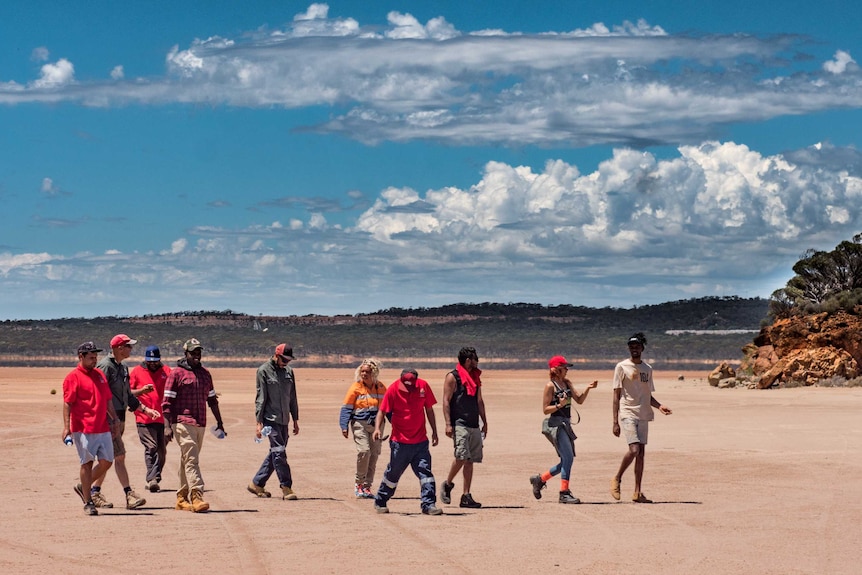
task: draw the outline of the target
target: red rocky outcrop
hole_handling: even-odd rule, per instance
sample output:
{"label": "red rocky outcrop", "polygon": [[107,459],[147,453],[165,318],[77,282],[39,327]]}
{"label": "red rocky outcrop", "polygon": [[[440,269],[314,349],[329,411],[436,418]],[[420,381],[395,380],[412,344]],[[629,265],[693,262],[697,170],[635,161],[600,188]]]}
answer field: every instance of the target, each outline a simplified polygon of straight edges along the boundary
{"label": "red rocky outcrop", "polygon": [[773,325],[762,328],[760,334],[743,350],[746,356],[739,371],[754,373],[758,388],[767,388],[774,385],[793,381],[811,386],[818,381],[836,376],[851,379],[859,376],[862,363],[862,317],[842,311],[830,314],[826,313],[777,320]]}

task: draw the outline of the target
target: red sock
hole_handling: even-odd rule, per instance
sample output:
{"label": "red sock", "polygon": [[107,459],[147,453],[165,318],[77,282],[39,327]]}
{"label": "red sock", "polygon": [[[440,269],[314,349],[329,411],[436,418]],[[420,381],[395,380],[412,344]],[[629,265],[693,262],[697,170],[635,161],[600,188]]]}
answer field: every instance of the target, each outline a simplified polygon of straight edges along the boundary
{"label": "red sock", "polygon": [[569,480],[567,480],[563,479],[562,481],[561,479],[561,485],[560,490],[561,492],[568,491],[569,489]]}
{"label": "red sock", "polygon": [[541,474],[541,481],[546,482],[550,480],[552,476],[550,472],[548,471],[547,471]]}

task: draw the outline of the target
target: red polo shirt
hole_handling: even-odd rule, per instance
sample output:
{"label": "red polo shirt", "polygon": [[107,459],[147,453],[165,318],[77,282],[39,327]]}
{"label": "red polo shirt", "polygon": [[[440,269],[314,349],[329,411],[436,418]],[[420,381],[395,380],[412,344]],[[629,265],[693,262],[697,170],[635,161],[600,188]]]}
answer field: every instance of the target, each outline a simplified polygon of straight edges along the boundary
{"label": "red polo shirt", "polygon": [[427,381],[418,378],[413,386],[407,386],[399,378],[389,386],[380,405],[380,410],[386,413],[391,413],[391,439],[397,443],[415,444],[428,440],[426,429],[425,408],[429,408],[437,403],[434,395]]}
{"label": "red polo shirt", "polygon": [[70,431],[90,434],[109,432],[110,428],[107,417],[108,403],[112,398],[111,391],[104,373],[97,368],[88,371],[79,365],[70,372],[63,381],[63,392],[64,402],[70,406]]}

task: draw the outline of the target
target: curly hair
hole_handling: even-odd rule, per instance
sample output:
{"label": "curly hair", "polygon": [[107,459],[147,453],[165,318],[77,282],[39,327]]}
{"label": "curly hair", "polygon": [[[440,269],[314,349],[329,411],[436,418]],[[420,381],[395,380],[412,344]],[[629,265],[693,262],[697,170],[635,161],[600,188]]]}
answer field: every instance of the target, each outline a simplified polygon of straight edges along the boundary
{"label": "curly hair", "polygon": [[378,383],[380,370],[382,366],[381,362],[375,358],[366,358],[359,364],[355,370],[355,381],[360,381],[360,371],[363,366],[370,366],[372,370],[372,377],[374,383]]}

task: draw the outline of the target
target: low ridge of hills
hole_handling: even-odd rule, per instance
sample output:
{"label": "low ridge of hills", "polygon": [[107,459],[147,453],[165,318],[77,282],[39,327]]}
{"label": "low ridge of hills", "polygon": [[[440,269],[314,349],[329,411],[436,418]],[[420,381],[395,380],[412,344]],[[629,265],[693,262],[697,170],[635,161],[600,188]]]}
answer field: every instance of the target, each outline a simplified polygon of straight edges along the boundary
{"label": "low ridge of hills", "polygon": [[74,363],[77,344],[89,340],[106,349],[111,336],[123,332],[140,342],[130,361],[139,360],[146,345],[160,345],[163,358],[179,358],[183,341],[194,336],[204,344],[204,363],[211,366],[254,366],[262,362],[279,342],[292,343],[297,366],[320,367],[350,366],[367,356],[379,357],[386,365],[449,366],[463,345],[476,347],[485,368],[539,368],[551,355],[562,354],[584,369],[607,368],[626,355],[625,339],[633,332],[644,332],[648,339],[646,357],[661,369],[710,369],[718,362],[741,357],[741,348],[750,342],[767,317],[768,299],[730,297],[699,298],[631,308],[595,308],[567,305],[548,306],[528,303],[462,303],[430,308],[392,308],[364,314],[324,316],[320,315],[254,316],[233,311],[188,311],[132,317],[67,318],[48,320],[7,320],[0,323],[0,366],[66,366]]}

